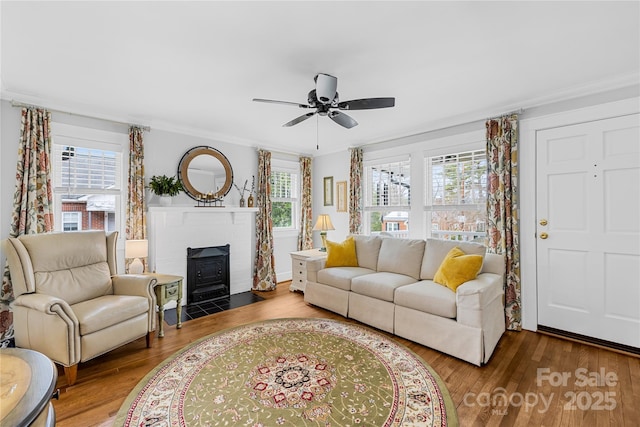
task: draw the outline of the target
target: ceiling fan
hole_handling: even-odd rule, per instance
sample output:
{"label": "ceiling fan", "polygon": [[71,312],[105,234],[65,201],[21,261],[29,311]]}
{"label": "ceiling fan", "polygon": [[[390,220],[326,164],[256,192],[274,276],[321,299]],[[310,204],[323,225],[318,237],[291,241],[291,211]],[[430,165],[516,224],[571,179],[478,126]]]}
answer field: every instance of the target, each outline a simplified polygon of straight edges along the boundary
{"label": "ceiling fan", "polygon": [[340,102],[337,90],[337,78],[328,74],[320,73],[313,77],[317,87],[308,93],[308,104],[304,104],[292,102],[255,98],[252,100],[258,102],[271,103],[296,106],[300,108],[309,109],[315,109],[315,111],[304,114],[284,124],[283,127],[289,127],[297,124],[317,114],[321,116],[327,116],[336,123],[348,129],[358,125],[357,121],[348,115],[338,110],[360,110],[375,109],[393,107],[395,104],[395,98],[391,97],[381,98],[367,98]]}

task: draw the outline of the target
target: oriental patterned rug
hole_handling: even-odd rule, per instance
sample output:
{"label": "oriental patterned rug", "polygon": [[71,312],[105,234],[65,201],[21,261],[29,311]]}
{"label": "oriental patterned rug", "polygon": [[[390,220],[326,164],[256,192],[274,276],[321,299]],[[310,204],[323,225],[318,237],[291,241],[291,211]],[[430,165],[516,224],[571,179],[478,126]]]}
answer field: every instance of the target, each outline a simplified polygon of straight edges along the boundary
{"label": "oriental patterned rug", "polygon": [[366,327],[327,319],[277,319],[239,326],[205,337],[174,354],[146,376],[129,395],[118,412],[114,426],[420,426],[458,426],[458,421],[454,405],[442,380],[421,358],[407,348]]}

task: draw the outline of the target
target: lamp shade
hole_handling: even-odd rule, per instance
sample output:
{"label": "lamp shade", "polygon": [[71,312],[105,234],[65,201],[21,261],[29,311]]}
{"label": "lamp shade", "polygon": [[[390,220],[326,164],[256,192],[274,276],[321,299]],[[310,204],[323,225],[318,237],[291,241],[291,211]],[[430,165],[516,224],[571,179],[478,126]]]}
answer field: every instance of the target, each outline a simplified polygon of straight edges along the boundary
{"label": "lamp shade", "polygon": [[144,239],[138,240],[125,240],[125,258],[144,258],[148,256],[148,240]]}
{"label": "lamp shade", "polygon": [[317,221],[314,227],[313,226],[313,231],[320,231],[335,230],[335,229],[328,214],[320,214],[317,219]]}

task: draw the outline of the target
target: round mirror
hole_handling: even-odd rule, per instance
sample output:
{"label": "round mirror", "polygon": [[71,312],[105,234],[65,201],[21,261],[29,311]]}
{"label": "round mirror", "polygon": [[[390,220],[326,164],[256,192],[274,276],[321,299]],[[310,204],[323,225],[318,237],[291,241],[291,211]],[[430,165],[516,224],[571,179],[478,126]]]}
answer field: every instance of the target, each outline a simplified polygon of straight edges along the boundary
{"label": "round mirror", "polygon": [[180,161],[178,168],[178,176],[186,193],[196,201],[211,194],[213,198],[220,198],[226,195],[231,188],[233,181],[233,173],[230,162],[221,152],[211,147],[205,146],[199,146],[191,149],[185,153]]}

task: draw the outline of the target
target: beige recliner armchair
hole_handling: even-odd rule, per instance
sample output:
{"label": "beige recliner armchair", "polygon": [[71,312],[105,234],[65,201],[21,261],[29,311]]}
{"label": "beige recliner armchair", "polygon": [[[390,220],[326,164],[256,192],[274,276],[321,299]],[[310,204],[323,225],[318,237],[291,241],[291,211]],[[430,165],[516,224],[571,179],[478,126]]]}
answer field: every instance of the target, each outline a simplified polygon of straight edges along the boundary
{"label": "beige recliner armchair", "polygon": [[87,361],[111,350],[144,336],[148,347],[152,346],[155,327],[155,295],[153,289],[157,280],[143,275],[116,275],[116,248],[117,232],[88,231],[78,232],[34,234],[6,240],[5,251],[8,260],[15,299],[12,303],[16,346],[39,351],[64,367],[68,385],[73,385],[76,380],[78,363]]}

